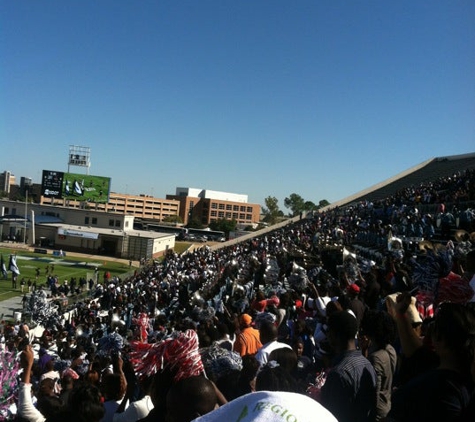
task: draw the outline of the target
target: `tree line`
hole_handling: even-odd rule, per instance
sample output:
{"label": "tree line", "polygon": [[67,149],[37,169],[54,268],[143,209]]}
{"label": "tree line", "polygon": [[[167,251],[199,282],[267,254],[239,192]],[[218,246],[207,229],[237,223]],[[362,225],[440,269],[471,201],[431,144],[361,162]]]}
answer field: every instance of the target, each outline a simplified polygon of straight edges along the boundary
{"label": "tree line", "polygon": [[[293,193],[284,199],[284,206],[290,210],[288,217],[294,217],[303,213],[318,210],[330,204],[326,199],[320,200],[318,205],[311,201],[306,200],[298,194]],[[284,213],[279,207],[277,198],[273,196],[268,196],[265,200],[265,207],[262,208],[262,212],[264,216],[264,220],[266,223],[273,224],[285,217]]]}

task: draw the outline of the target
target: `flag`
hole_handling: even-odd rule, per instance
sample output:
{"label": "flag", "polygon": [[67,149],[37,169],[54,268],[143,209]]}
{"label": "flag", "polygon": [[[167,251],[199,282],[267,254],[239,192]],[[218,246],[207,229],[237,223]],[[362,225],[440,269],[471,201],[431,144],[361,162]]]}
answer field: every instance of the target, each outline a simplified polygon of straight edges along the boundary
{"label": "flag", "polygon": [[73,184],[73,187],[74,193],[80,196],[84,195],[83,194],[83,190],[81,185],[75,180]]}
{"label": "flag", "polygon": [[19,269],[16,262],[16,256],[12,255],[10,255],[9,269],[14,275],[18,276],[20,273]]}
{"label": "flag", "polygon": [[3,255],[1,255],[1,260],[0,264],[2,275],[3,273],[4,278],[7,278],[7,271]]}

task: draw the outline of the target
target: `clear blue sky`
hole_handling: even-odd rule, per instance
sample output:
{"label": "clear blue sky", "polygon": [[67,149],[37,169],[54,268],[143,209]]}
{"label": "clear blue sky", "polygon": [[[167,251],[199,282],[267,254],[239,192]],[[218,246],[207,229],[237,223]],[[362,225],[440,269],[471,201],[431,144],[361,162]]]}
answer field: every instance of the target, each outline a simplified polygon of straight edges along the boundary
{"label": "clear blue sky", "polygon": [[[274,195],[285,212],[284,198],[294,192],[315,203],[321,200],[336,201],[375,184],[428,159],[434,157],[475,152],[475,0],[267,1],[61,0],[5,0],[0,2],[0,171],[9,170],[19,179],[24,175],[39,184],[42,170],[66,171],[70,144],[91,147],[91,174],[112,177],[112,192],[164,196],[183,186],[247,194],[250,202],[264,205],[264,198]],[[84,173],[82,168],[72,167],[71,172]]]}

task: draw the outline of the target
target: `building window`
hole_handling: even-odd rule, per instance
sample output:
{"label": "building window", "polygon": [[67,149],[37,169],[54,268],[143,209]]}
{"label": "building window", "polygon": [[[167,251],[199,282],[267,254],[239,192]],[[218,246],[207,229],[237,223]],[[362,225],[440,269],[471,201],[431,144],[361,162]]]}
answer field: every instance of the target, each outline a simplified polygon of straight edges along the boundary
{"label": "building window", "polygon": [[224,213],[225,212],[221,211],[218,213],[218,217],[220,218],[224,218]]}
{"label": "building window", "polygon": [[252,207],[247,207],[247,211],[248,213],[252,213],[253,211]]}
{"label": "building window", "polygon": [[211,207],[212,209],[216,209],[219,207],[217,206],[218,204],[214,202],[212,204],[211,202]]}
{"label": "building window", "polygon": [[246,216],[246,220],[252,220],[252,214],[247,214]]}
{"label": "building window", "polygon": [[219,205],[219,209],[222,210],[226,209],[225,208],[225,204],[221,203]]}
{"label": "building window", "polygon": [[235,219],[239,218],[238,217],[238,212],[237,214],[236,212],[232,214],[232,218]]}
{"label": "building window", "polygon": [[97,218],[96,217],[92,217],[92,223],[93,225],[97,225]]}
{"label": "building window", "polygon": [[226,212],[225,216],[226,214],[226,219],[230,219],[231,217],[231,213],[230,212]]}
{"label": "building window", "polygon": [[116,220],[115,223],[115,227],[121,227],[121,221],[120,220]]}
{"label": "building window", "polygon": [[109,226],[112,226],[113,228],[114,224],[114,220],[113,219],[109,219]]}
{"label": "building window", "polygon": [[240,220],[244,220],[245,218],[245,214],[241,214],[243,213],[239,214],[239,218]]}
{"label": "building window", "polygon": [[246,211],[246,207],[245,206],[241,206],[240,209],[241,212],[245,212]]}
{"label": "building window", "polygon": [[232,209],[232,205],[230,204],[226,204],[226,209],[227,211],[231,211]]}
{"label": "building window", "polygon": [[89,225],[90,221],[90,219],[87,215],[84,220],[85,225]]}
{"label": "building window", "polygon": [[217,215],[217,211],[213,210],[212,210],[210,215],[212,216],[210,217],[216,217]]}

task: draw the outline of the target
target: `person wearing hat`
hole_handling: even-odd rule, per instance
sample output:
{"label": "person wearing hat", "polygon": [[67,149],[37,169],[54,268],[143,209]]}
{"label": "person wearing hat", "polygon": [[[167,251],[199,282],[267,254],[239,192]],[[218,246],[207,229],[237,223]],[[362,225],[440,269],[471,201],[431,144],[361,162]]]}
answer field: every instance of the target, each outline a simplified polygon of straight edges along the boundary
{"label": "person wearing hat", "polygon": [[360,287],[355,283],[351,283],[347,288],[347,293],[349,300],[349,307],[353,312],[356,318],[358,323],[358,328],[360,325],[366,310],[366,306],[363,301],[359,297],[360,291]]}
{"label": "person wearing hat", "polygon": [[239,327],[240,331],[237,335],[236,341],[234,343],[233,350],[238,353],[242,356],[249,355],[255,355],[262,346],[260,339],[260,335],[259,331],[251,326],[252,322],[252,317],[248,314],[242,314],[239,318]]}
{"label": "person wearing hat", "polygon": [[337,422],[337,419],[319,403],[306,395],[292,392],[282,391],[257,391],[239,397],[220,407],[193,420],[193,422],[219,422],[229,420],[238,420],[241,422],[273,422],[294,421],[307,422],[311,421],[328,422]]}

